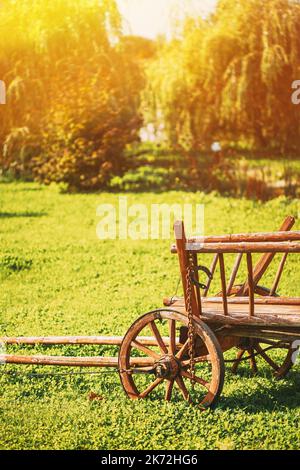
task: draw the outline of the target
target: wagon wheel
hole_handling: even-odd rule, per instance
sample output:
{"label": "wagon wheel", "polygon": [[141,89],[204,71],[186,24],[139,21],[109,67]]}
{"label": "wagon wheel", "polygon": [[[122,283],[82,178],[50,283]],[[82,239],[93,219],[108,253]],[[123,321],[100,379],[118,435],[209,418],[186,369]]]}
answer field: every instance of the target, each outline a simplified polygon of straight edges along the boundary
{"label": "wagon wheel", "polygon": [[[258,374],[258,368],[257,359],[261,358],[272,368],[276,378],[281,379],[285,377],[293,366],[292,358],[293,352],[291,345],[281,344],[275,341],[263,340],[251,338],[243,338],[238,350],[236,359],[232,367],[232,373],[236,373],[241,363],[247,358],[249,357],[250,367],[253,374]],[[264,297],[270,295],[270,289],[262,286],[255,286],[255,294]],[[287,353],[283,360],[281,359],[272,357],[272,353],[277,350],[287,350]],[[230,293],[230,296],[236,296],[240,290],[241,284],[233,287]],[[220,296],[223,294],[217,294]]]}
{"label": "wagon wheel", "polygon": [[[204,409],[211,408],[215,406],[223,388],[224,376],[225,371],[222,351],[215,336],[208,326],[194,318],[193,323],[195,338],[195,383],[193,387],[193,378],[189,371],[189,359],[188,355],[189,339],[182,344],[179,341],[180,326],[188,327],[188,319],[186,315],[173,310],[156,310],[141,317],[130,327],[123,340],[119,354],[119,371],[121,382],[126,393],[131,399],[137,399],[146,398],[154,392],[158,397],[160,392],[165,400],[169,401],[178,394],[183,396],[184,400],[198,405]],[[137,337],[146,330],[150,331],[156,341],[157,345],[150,348],[144,346],[137,341]],[[151,364],[147,367],[134,367],[134,362],[138,363],[140,359],[148,359]]]}
{"label": "wagon wheel", "polygon": [[[284,378],[293,366],[292,357],[294,351],[291,346],[291,345],[269,340],[250,338],[244,338],[242,343],[239,348],[236,359],[232,368],[232,372],[236,373],[241,362],[247,357],[249,358],[251,369],[255,375],[258,371],[257,358],[261,358],[270,366],[274,373],[274,376],[279,379]],[[272,357],[272,352],[279,350],[287,350],[287,353],[283,361],[277,358]]]}

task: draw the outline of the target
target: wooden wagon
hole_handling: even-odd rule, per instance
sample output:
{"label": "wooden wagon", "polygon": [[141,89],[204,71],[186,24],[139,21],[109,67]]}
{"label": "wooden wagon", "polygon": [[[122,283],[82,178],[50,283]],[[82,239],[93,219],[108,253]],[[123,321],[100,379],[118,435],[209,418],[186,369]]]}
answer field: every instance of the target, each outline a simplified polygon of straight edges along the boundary
{"label": "wooden wagon", "polygon": [[[221,393],[225,375],[224,352],[237,348],[237,356],[231,360],[233,373],[237,370],[242,361],[249,361],[253,372],[258,373],[257,358],[264,360],[273,370],[277,378],[285,377],[295,361],[297,345],[300,340],[300,298],[277,296],[278,287],[288,255],[292,253],[300,253],[300,232],[290,231],[296,220],[288,216],[278,232],[217,236],[186,239],[183,221],[174,223],[176,243],[170,250],[178,255],[184,296],[164,299],[165,307],[143,315],[130,327],[124,337],[99,337],[0,338],[5,344],[79,344],[114,345],[119,347],[119,357],[77,357],[1,355],[1,361],[8,364],[26,364],[89,367],[113,367],[118,371],[125,393],[132,399],[146,398],[153,392],[162,394],[167,401],[171,400],[173,393],[181,393],[185,400],[196,403],[204,409],[215,406]],[[273,284],[269,289],[258,284],[277,253],[283,254]],[[236,260],[227,283],[226,276],[225,259],[227,254],[236,254]],[[247,278],[243,284],[235,284],[243,258],[246,258]],[[220,276],[220,291],[211,296],[209,294],[213,279],[218,272]],[[199,263],[203,254],[213,254],[213,261],[209,269]],[[257,264],[253,266],[253,254],[262,254]],[[204,274],[207,278],[206,284],[200,280]],[[270,354],[275,351],[275,360]]]}

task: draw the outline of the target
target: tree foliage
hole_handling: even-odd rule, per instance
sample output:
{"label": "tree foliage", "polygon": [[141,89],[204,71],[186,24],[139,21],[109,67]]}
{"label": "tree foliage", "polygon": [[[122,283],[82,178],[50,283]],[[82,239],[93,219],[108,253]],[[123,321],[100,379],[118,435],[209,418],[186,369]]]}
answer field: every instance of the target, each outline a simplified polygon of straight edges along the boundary
{"label": "tree foliage", "polygon": [[0,11],[0,35],[2,40],[0,55],[0,76],[7,84],[7,105],[0,108],[0,143],[2,147],[1,166],[17,174],[32,174],[42,182],[60,181],[81,189],[95,189],[105,186],[111,175],[122,172],[125,164],[124,151],[127,144],[138,138],[138,131],[142,123],[139,113],[139,94],[144,82],[140,66],[122,46],[121,21],[115,2],[111,0],[50,0],[21,1],[6,0]]}
{"label": "tree foliage", "polygon": [[219,0],[216,12],[207,19],[187,19],[180,35],[165,47],[160,57],[148,67],[148,85],[144,95],[148,119],[153,119],[158,125],[163,123],[169,143],[190,150],[196,150],[215,140],[245,140],[250,145],[275,147],[282,150],[299,148],[300,138],[300,116],[299,109],[291,103],[292,83],[300,74],[300,3],[286,0]]}

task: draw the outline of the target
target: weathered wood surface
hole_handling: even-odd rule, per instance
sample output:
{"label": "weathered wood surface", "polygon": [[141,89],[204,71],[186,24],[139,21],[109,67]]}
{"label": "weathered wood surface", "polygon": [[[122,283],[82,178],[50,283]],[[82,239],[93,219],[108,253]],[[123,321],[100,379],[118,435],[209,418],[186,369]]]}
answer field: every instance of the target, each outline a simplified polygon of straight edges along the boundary
{"label": "weathered wood surface", "polygon": [[230,295],[231,292],[233,287],[240,267],[243,256],[243,253],[239,253],[241,254],[238,254],[233,267],[230,278],[227,288],[227,295]]}
{"label": "weathered wood surface", "polygon": [[[189,264],[188,254],[185,248],[186,244],[186,241],[184,225],[182,221],[177,221],[174,225],[174,230],[176,241],[176,252],[178,252],[178,256],[180,269],[183,288],[184,293],[185,297],[185,304],[187,308],[188,297],[187,299],[187,268]],[[191,299],[191,303],[193,314],[198,317],[201,313],[201,299],[200,295],[197,296],[194,288],[192,288]]]}
{"label": "weathered wood surface", "polygon": [[[263,276],[272,262],[276,254],[277,253],[264,253],[256,265],[254,271],[253,275],[254,285],[257,286]],[[287,216],[280,227],[280,232],[290,232],[295,224],[295,218],[291,216]],[[247,281],[235,295],[242,296],[247,296],[249,292],[249,287]],[[272,295],[274,294],[269,294]]]}
{"label": "weathered wood surface", "polygon": [[210,267],[210,271],[212,275],[212,277],[207,279],[207,286],[205,290],[204,289],[203,297],[207,297],[213,278],[215,273],[219,258],[218,254],[216,254],[213,259],[212,263]]}
{"label": "weathered wood surface", "polygon": [[[239,243],[205,243],[201,244],[197,243],[186,243],[185,250],[197,253],[211,254],[218,253],[230,253],[228,254],[240,253],[300,253],[300,242],[241,242]],[[172,246],[171,253],[177,253],[177,249]]]}
{"label": "weathered wood surface", "polygon": [[[118,358],[112,357],[75,357],[53,356],[49,356],[41,355],[33,356],[2,354],[4,355],[0,355],[0,363],[9,364],[45,365],[75,367],[109,367],[118,368]],[[140,367],[152,366],[154,361],[148,357],[141,357],[139,358],[131,358],[131,362],[130,365],[134,367]]]}
{"label": "weathered wood surface", "polygon": [[288,253],[285,253],[282,258],[276,274],[274,282],[270,291],[270,295],[272,296],[275,295],[278,288],[283,271],[285,265],[288,257]]}
{"label": "weathered wood surface", "polygon": [[257,233],[243,234],[233,234],[216,236],[212,236],[188,238],[187,241],[189,243],[228,243],[251,242],[269,242],[300,241],[300,231],[280,231],[276,232]]}
{"label": "weathered wood surface", "polygon": [[299,332],[297,328],[288,328],[284,329],[281,327],[275,328],[274,326],[271,330],[270,328],[258,327],[253,326],[251,327],[243,326],[245,327],[237,326],[228,326],[218,333],[219,337],[223,335],[227,338],[230,334],[230,337],[249,338],[254,338],[265,339],[266,343],[271,339],[282,342],[286,343],[287,345],[291,345],[295,341],[299,340]]}
{"label": "weathered wood surface", "polygon": [[[300,307],[300,297],[255,297],[255,305],[283,305],[287,306],[292,305]],[[248,297],[228,297],[227,301],[229,305],[230,304],[249,304],[249,300]],[[208,297],[202,299],[203,304],[209,303],[218,304],[222,303],[222,297]],[[171,298],[169,297],[164,299],[164,306],[171,306],[174,302],[181,301],[183,306],[183,297],[173,297]]]}
{"label": "weathered wood surface", "polygon": [[[224,316],[223,303],[205,301],[202,305],[202,316],[199,318],[207,323],[214,323],[224,325],[244,325],[267,326],[289,326],[299,328],[299,339],[300,337],[300,305],[276,305],[259,303],[255,305],[255,315],[249,318],[249,300],[245,303],[232,303],[228,302],[228,316]],[[170,306],[180,312],[185,312],[185,307],[182,300],[175,300]]]}
{"label": "weathered wood surface", "polygon": [[222,292],[223,308],[223,312],[226,317],[228,314],[227,295],[226,279],[225,268],[224,256],[222,252],[221,254],[220,252],[219,257],[220,272],[221,280]]}
{"label": "weathered wood surface", "polygon": [[253,270],[252,255],[251,253],[247,253],[247,264],[248,276],[249,296],[249,314],[252,318],[253,317],[255,313],[255,296],[254,298],[255,291],[255,287],[253,279]]}
{"label": "weathered wood surface", "polygon": [[[14,345],[61,345],[107,345],[120,346],[123,340],[123,336],[51,336],[47,337],[0,337],[0,342],[7,344]],[[151,336],[138,337],[138,340],[140,343],[146,346],[155,346],[156,342],[155,338]],[[169,337],[164,337],[163,340],[168,346],[169,342]]]}

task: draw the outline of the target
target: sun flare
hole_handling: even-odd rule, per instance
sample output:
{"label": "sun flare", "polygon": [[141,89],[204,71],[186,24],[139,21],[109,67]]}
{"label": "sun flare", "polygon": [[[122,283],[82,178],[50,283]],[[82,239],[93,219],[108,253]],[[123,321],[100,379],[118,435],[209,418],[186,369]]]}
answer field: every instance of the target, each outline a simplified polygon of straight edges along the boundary
{"label": "sun flare", "polygon": [[137,35],[154,38],[158,35],[163,34],[169,36],[171,32],[172,18],[176,17],[180,17],[187,13],[191,14],[195,13],[204,15],[213,10],[216,4],[216,0],[129,0],[117,0],[119,8],[127,24],[126,28],[128,32]]}

